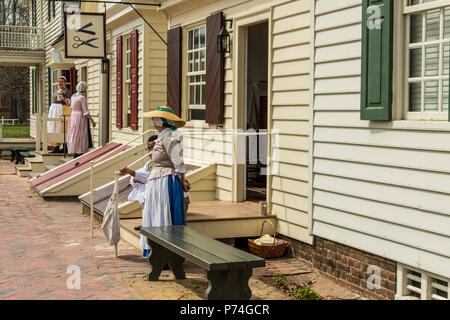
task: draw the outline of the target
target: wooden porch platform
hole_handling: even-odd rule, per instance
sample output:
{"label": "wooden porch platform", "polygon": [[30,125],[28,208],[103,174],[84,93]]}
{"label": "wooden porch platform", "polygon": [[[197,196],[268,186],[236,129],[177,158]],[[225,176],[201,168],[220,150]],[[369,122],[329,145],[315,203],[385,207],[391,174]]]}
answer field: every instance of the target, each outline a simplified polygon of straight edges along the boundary
{"label": "wooden porch platform", "polygon": [[[237,203],[226,201],[205,201],[191,203],[186,218],[187,226],[212,238],[219,239],[254,237],[259,237],[262,223],[266,218],[275,224],[275,216],[264,216],[259,213],[259,204],[255,202],[247,202]],[[139,240],[141,233],[133,228],[142,224],[140,218],[138,219],[121,219],[121,226],[122,238],[136,247],[140,249]],[[270,224],[265,223],[263,233],[273,234],[273,230]]]}

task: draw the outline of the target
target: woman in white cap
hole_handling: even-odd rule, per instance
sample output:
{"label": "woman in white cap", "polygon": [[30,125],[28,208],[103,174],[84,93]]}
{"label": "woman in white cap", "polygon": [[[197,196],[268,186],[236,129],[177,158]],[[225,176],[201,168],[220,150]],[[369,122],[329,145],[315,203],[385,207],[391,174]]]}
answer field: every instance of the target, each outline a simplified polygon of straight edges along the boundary
{"label": "woman in white cap", "polygon": [[71,108],[72,112],[69,120],[68,137],[68,153],[73,154],[75,158],[87,152],[88,150],[88,123],[85,118],[90,120],[93,127],[95,127],[96,123],[92,118],[87,107],[85,95],[87,84],[82,81],[77,84],[76,88],[77,92],[72,96],[71,103]]}
{"label": "woman in white cap", "polygon": [[[189,192],[190,186],[185,177],[186,170],[184,166],[182,146],[177,128],[185,126],[185,121],[177,116],[174,112],[172,108],[164,106],[143,114],[144,117],[152,118],[154,126],[159,133],[151,155],[152,167],[147,183],[143,212],[142,227],[176,225],[185,225],[184,192]],[[141,234],[140,245],[144,250],[143,255],[145,258],[149,253],[150,247],[148,246],[146,237]]]}
{"label": "woman in white cap", "polygon": [[[49,107],[48,118],[60,118],[63,114],[66,107],[67,109],[70,105],[70,99],[71,95],[70,90],[66,87],[67,79],[63,76],[58,77],[58,90],[52,94],[51,103]],[[59,133],[64,132],[60,121],[47,121],[47,129],[48,133]],[[52,153],[58,153],[64,151],[60,149],[60,143],[49,143],[48,145],[55,148],[52,151]],[[67,119],[66,122],[66,127],[65,129],[67,133]],[[67,150],[67,145],[63,147]]]}

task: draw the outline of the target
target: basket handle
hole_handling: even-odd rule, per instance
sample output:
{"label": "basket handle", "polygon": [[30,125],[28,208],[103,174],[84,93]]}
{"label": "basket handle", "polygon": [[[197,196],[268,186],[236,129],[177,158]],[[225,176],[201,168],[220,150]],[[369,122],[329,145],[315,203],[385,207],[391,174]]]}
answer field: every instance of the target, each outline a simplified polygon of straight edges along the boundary
{"label": "basket handle", "polygon": [[275,245],[276,239],[276,231],[275,227],[271,221],[269,220],[264,220],[261,227],[260,236],[262,236],[264,225],[267,221],[272,227],[274,232],[274,241],[272,247],[276,246]]}

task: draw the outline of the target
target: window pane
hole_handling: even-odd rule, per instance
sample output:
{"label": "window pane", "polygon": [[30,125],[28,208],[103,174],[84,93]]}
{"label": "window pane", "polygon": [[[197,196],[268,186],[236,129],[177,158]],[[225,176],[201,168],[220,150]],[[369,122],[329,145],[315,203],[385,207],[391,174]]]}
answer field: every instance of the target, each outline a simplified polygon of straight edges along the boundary
{"label": "window pane", "polygon": [[196,105],[200,105],[201,100],[200,99],[200,85],[195,86],[196,88],[195,103]]}
{"label": "window pane", "polygon": [[421,110],[421,83],[411,83],[409,87],[409,111],[416,112],[420,112]]}
{"label": "window pane", "polygon": [[445,10],[444,27],[444,39],[446,39],[450,38],[450,8],[446,8]]}
{"label": "window pane", "polygon": [[205,27],[201,27],[203,28],[200,28],[200,48],[204,48],[205,46]]}
{"label": "window pane", "polygon": [[439,82],[437,81],[430,81],[425,83],[425,111],[438,111],[438,100],[439,86]]}
{"label": "window pane", "polygon": [[440,10],[438,9],[439,10],[435,10],[427,12],[426,17],[427,22],[426,23],[426,41],[430,41],[439,40],[440,28]]}
{"label": "window pane", "polygon": [[205,118],[205,110],[203,109],[191,109],[190,112],[190,119],[193,120],[204,120]]}
{"label": "window pane", "polygon": [[408,2],[408,6],[416,5],[420,3],[420,0],[409,0]]}
{"label": "window pane", "polygon": [[67,81],[67,84],[70,80],[70,71],[68,70],[61,70],[61,75],[65,77]]}
{"label": "window pane", "polygon": [[449,64],[450,48],[450,44],[445,44],[444,47],[444,53],[443,70],[443,75],[448,75],[449,73]]}
{"label": "window pane", "polygon": [[423,18],[422,14],[416,14],[411,16],[410,37],[411,38],[410,42],[413,43],[422,42],[423,19]]}
{"label": "window pane", "polygon": [[202,89],[202,99],[201,103],[202,105],[206,105],[206,85],[202,85],[201,87]]}
{"label": "window pane", "polygon": [[193,43],[193,32],[192,30],[188,32],[188,50],[192,50],[193,45],[192,41]]}
{"label": "window pane", "polygon": [[195,52],[194,55],[194,71],[199,71],[199,52]]}
{"label": "window pane", "polygon": [[194,49],[197,49],[199,46],[199,29],[194,29]]}
{"label": "window pane", "polygon": [[203,51],[200,51],[200,71],[204,71],[205,69],[205,50],[201,50]]}
{"label": "window pane", "polygon": [[449,86],[449,82],[448,80],[444,80],[443,83],[443,111],[448,111],[448,98]]}
{"label": "window pane", "polygon": [[410,52],[410,77],[421,77],[422,73],[422,50],[421,48],[417,48],[415,49],[411,49]]}
{"label": "window pane", "polygon": [[439,74],[439,46],[437,45],[435,46],[430,46],[425,48],[426,69],[425,74],[427,76],[438,76]]}
{"label": "window pane", "polygon": [[127,38],[126,45],[126,49],[129,50],[130,50],[130,38]]}
{"label": "window pane", "polygon": [[195,96],[194,91],[194,86],[192,85],[190,85],[189,101],[189,104],[193,105],[195,100],[194,101]]}
{"label": "window pane", "polygon": [[188,71],[191,72],[193,71],[193,55],[194,54],[190,53],[188,55]]}

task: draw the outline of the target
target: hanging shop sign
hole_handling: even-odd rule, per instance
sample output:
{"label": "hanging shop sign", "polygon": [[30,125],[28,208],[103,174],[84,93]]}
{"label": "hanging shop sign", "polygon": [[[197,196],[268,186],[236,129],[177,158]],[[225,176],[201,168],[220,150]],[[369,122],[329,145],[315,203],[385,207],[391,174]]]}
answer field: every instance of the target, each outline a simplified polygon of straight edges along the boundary
{"label": "hanging shop sign", "polygon": [[106,58],[106,32],[105,21],[106,15],[103,13],[65,13],[64,14],[65,38],[65,58],[76,58],[101,59]]}

